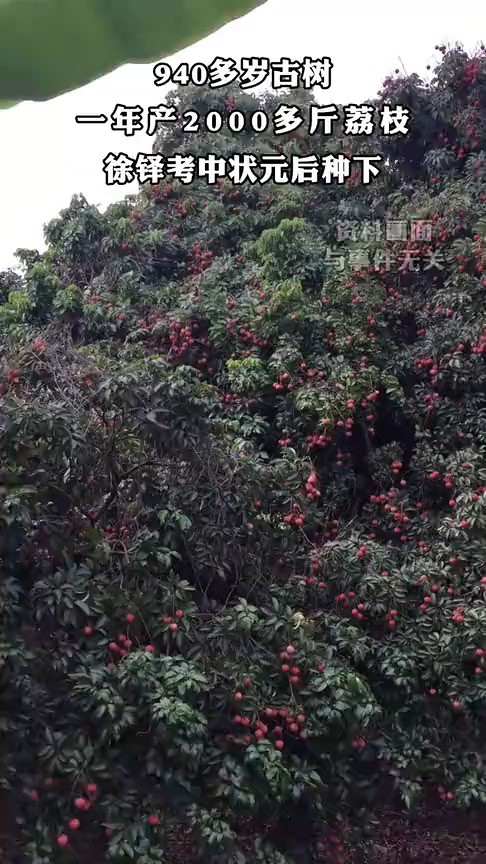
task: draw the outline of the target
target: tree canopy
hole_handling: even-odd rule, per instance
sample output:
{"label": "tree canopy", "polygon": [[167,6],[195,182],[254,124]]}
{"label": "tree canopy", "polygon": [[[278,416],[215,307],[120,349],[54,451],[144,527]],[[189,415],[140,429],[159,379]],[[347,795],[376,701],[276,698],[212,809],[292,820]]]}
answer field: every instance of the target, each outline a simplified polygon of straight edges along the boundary
{"label": "tree canopy", "polygon": [[[354,174],[344,183],[297,185],[163,180],[100,213],[80,195],[46,227],[47,251],[20,250],[25,275],[0,275],[1,390],[0,580],[3,786],[18,812],[18,860],[50,864],[100,848],[109,862],[163,862],[174,825],[186,830],[203,861],[272,864],[343,860],[347,849],[362,847],[373,807],[394,797],[410,808],[426,794],[450,807],[468,809],[486,803],[484,758],[486,691],[485,527],[486,455],[485,351],[486,53],[470,57],[459,47],[446,50],[428,82],[398,75],[386,80],[373,106],[399,103],[412,111],[410,135],[357,137],[262,134],[202,133],[190,141],[196,152],[383,153],[382,171],[369,185]],[[283,98],[182,88],[173,97],[180,110],[273,111]],[[156,151],[169,154],[191,149],[175,125],[157,136]]]}

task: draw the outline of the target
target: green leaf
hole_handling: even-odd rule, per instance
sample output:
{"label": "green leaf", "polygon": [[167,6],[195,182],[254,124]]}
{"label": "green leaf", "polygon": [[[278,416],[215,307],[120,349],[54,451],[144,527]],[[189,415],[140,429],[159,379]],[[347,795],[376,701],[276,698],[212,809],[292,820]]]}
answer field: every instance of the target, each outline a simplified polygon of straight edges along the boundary
{"label": "green leaf", "polygon": [[85,615],[90,616],[91,614],[91,610],[87,604],[83,601],[81,600],[77,600],[76,603],[77,606]]}
{"label": "green leaf", "polygon": [[262,0],[182,0],[177,3],[166,0],[40,0],[0,0],[0,104],[6,107],[19,100],[45,100],[84,85],[125,63],[154,61],[174,53],[206,36],[216,29],[261,4]]}

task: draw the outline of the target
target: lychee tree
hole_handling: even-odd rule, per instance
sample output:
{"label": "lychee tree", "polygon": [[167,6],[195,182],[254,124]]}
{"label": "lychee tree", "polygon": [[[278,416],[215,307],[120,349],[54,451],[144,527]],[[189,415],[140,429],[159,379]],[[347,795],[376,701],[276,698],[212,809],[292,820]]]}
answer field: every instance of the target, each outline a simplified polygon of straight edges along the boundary
{"label": "lychee tree", "polygon": [[[188,831],[203,860],[218,862],[343,861],[346,846],[361,849],[370,811],[394,796],[409,808],[429,793],[448,806],[467,809],[484,805],[485,534],[486,446],[484,275],[486,176],[486,54],[469,57],[458,47],[447,51],[427,84],[415,77],[387,79],[375,104],[400,103],[412,111],[412,137],[319,141],[309,135],[253,137],[244,146],[257,152],[382,152],[382,172],[370,185],[272,186],[164,182],[112,206],[103,215],[80,196],[46,228],[47,252],[20,251],[24,277],[2,274],[1,494],[3,785],[19,816],[18,861],[67,861],[99,847],[113,861],[163,862],[174,827]],[[183,109],[244,110],[279,104],[268,95],[259,101],[229,88],[224,97],[189,89],[175,95]],[[384,221],[431,224],[432,237],[401,240],[386,237]],[[243,146],[227,132],[197,138],[200,152],[232,153]],[[344,220],[368,235],[340,242],[343,269],[330,266],[329,251]],[[155,146],[169,154],[186,145],[177,129],[160,136]]]}

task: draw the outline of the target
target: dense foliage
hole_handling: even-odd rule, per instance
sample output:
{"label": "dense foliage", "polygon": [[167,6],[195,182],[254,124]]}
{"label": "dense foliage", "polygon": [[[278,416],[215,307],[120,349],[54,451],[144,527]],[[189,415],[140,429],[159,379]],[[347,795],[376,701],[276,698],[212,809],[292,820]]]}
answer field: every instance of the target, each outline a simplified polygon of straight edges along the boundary
{"label": "dense foliage", "polygon": [[[175,825],[189,831],[205,861],[272,864],[317,860],[340,862],[375,805],[395,795],[408,807],[430,792],[451,808],[485,804],[486,645],[485,560],[486,445],[485,352],[486,52],[470,58],[458,47],[443,55],[428,84],[415,76],[387,78],[376,101],[410,106],[413,119],[409,136],[319,140],[301,132],[284,138],[199,134],[197,152],[382,152],[387,164],[371,184],[272,186],[165,182],[100,212],[80,197],[46,227],[47,252],[21,251],[26,275],[1,274],[0,330],[2,339],[0,538],[2,768],[3,786],[19,809],[19,862],[71,861],[100,842],[109,861],[164,862],[166,840]],[[184,107],[254,110],[254,97],[231,90],[224,95],[185,89],[176,95]],[[432,239],[390,240],[367,229],[386,220],[432,223]],[[160,134],[157,146],[166,154],[186,148],[178,127]],[[361,236],[335,243],[339,224],[351,220]],[[344,269],[329,266],[328,248],[334,245],[345,258]],[[261,101],[269,110],[284,100],[267,95]],[[253,848],[239,840],[249,824]]]}

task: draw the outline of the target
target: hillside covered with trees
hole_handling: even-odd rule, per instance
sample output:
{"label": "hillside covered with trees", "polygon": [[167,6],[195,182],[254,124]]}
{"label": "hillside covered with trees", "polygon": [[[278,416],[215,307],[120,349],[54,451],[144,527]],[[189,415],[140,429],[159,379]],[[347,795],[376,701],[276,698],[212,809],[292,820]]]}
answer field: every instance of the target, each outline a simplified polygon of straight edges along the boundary
{"label": "hillside covered with trees", "polygon": [[[412,808],[428,795],[441,807],[468,811],[486,804],[486,509],[486,51],[445,50],[429,82],[398,74],[386,80],[375,103],[408,106],[413,119],[407,136],[331,137],[222,132],[184,136],[177,124],[156,135],[155,150],[170,153],[383,153],[381,174],[364,186],[354,172],[347,182],[304,185],[160,182],[100,212],[79,196],[46,227],[46,252],[21,251],[25,274],[0,273],[0,473],[1,743],[2,787],[17,816],[15,861],[20,864],[83,861],[96,849],[115,864],[165,862],[168,837],[179,830],[208,864],[300,864],[317,860],[337,864],[366,853],[370,814],[386,800]],[[274,110],[283,97],[187,87],[173,95],[181,110]],[[300,92],[288,100],[309,107],[310,94]]]}

